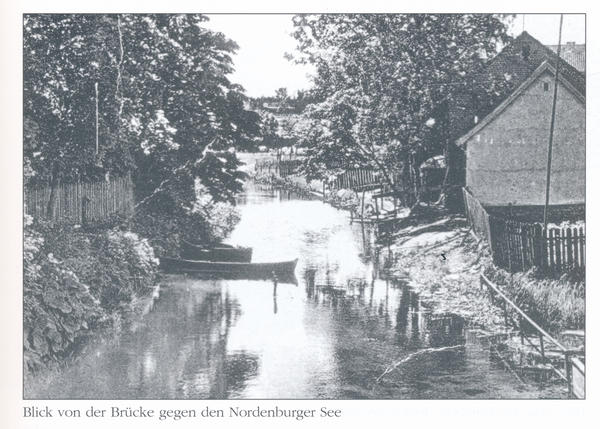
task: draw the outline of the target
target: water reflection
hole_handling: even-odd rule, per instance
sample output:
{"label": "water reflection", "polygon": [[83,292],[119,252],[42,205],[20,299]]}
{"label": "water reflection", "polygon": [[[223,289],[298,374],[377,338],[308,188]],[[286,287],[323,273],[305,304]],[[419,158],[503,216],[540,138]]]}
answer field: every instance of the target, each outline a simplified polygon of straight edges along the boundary
{"label": "water reflection", "polygon": [[250,185],[248,191],[239,198],[242,220],[227,242],[252,247],[255,262],[299,259],[296,284],[270,280],[216,279],[179,275],[166,277],[152,312],[146,315],[135,331],[124,334],[118,344],[101,348],[72,369],[40,396],[52,398],[156,399],[295,398],[315,399],[320,398],[414,398],[533,397],[531,392],[520,390],[510,374],[491,361],[488,348],[470,338],[464,320],[455,315],[431,315],[422,304],[419,295],[402,282],[388,278],[381,266],[384,258],[375,251],[373,232],[367,224],[351,224],[346,214],[308,196],[292,195],[279,190]]}

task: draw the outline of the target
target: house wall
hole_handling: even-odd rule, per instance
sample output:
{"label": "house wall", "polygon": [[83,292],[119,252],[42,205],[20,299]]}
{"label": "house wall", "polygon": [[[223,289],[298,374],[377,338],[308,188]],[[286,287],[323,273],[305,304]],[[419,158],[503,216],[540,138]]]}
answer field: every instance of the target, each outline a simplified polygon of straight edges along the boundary
{"label": "house wall", "polygon": [[[497,206],[514,205],[545,205],[547,158],[553,96],[554,76],[546,70],[501,113],[466,142],[467,158],[466,184],[472,193],[485,205]],[[559,83],[553,146],[550,204],[580,204],[585,202],[585,104],[577,99],[566,87]],[[548,91],[544,91],[543,82],[549,85]]]}

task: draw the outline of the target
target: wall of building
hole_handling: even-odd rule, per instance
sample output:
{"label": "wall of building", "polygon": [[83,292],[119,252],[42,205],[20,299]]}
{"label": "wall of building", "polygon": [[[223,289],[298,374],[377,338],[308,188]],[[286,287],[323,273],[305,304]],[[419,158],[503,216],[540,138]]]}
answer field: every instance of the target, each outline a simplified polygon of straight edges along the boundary
{"label": "wall of building", "polygon": [[[511,205],[545,205],[547,157],[553,95],[554,76],[548,71],[541,75],[527,88],[500,114],[466,142],[467,158],[466,184],[472,193],[485,205],[498,206]],[[559,83],[553,148],[550,204],[582,204],[585,200],[585,105],[574,96],[566,87]],[[544,83],[548,84],[548,90],[544,90]]]}

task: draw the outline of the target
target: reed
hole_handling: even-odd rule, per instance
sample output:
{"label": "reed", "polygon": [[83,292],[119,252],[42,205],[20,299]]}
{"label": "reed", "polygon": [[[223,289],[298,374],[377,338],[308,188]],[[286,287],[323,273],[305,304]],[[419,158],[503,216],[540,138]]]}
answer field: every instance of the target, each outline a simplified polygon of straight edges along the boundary
{"label": "reed", "polygon": [[485,271],[486,276],[499,285],[506,294],[538,324],[552,333],[557,333],[569,329],[585,329],[585,281],[569,274],[549,276],[547,272],[536,268],[520,273],[511,273],[505,270],[494,267],[490,264]]}

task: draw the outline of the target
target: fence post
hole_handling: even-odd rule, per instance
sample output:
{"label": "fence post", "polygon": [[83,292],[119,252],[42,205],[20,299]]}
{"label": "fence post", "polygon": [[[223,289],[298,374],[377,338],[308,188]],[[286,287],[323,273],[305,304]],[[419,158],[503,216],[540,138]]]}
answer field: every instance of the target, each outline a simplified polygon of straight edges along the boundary
{"label": "fence post", "polygon": [[555,236],[555,248],[557,268],[559,270],[561,270],[563,266],[564,254],[562,247],[563,243],[563,235],[561,230],[554,230]]}
{"label": "fence post", "polygon": [[571,269],[574,267],[573,260],[573,247],[572,232],[570,227],[566,231],[566,236],[567,264],[569,269]]}
{"label": "fence post", "polygon": [[525,258],[526,248],[526,243],[525,230],[523,224],[519,224],[519,229],[521,238],[520,242],[521,248],[521,255],[522,271],[526,270]]}

